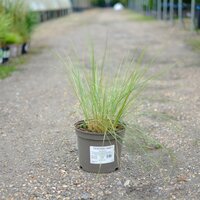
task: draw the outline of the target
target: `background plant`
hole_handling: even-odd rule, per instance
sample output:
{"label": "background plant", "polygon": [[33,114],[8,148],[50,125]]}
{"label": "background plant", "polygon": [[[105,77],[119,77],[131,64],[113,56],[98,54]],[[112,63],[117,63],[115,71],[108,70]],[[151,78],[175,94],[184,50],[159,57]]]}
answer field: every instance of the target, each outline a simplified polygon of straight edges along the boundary
{"label": "background plant", "polygon": [[3,13],[9,16],[11,20],[11,24],[9,32],[10,33],[12,34],[8,36],[9,41],[10,40],[15,40],[16,38],[16,42],[17,44],[20,40],[19,37],[21,37],[21,40],[24,42],[28,41],[35,26],[38,22],[39,21],[38,14],[36,13],[34,13],[28,10],[24,1],[22,0],[15,1],[7,0],[0,0],[0,13]]}
{"label": "background plant", "polygon": [[11,17],[3,12],[0,12],[0,47],[4,45],[7,33],[8,33],[11,27],[11,23],[12,21]]}

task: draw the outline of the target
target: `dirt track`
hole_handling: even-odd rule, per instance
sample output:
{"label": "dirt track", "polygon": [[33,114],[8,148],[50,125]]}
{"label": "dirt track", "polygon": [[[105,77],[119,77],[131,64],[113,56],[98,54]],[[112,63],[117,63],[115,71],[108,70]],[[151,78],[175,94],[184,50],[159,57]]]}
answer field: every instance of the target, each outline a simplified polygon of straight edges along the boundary
{"label": "dirt track", "polygon": [[[35,32],[32,43],[33,51],[29,57],[27,63],[22,66],[22,70],[15,72],[11,77],[0,81],[0,199],[103,199],[179,199],[199,199],[200,193],[200,88],[199,80],[200,74],[200,57],[187,46],[185,41],[194,34],[181,31],[159,22],[143,22],[129,21],[126,13],[119,13],[109,10],[92,10],[87,12],[72,15],[67,17],[42,24]],[[155,171],[151,175],[141,170],[140,166],[136,164],[136,160],[125,151],[122,156],[122,166],[120,171],[107,175],[98,176],[81,171],[78,166],[76,140],[72,124],[79,119],[79,115],[73,112],[77,109],[77,101],[73,98],[71,89],[67,81],[65,70],[54,55],[53,51],[68,52],[73,43],[80,55],[84,55],[88,38],[92,39],[97,49],[97,54],[101,55],[105,44],[106,36],[111,50],[112,63],[117,63],[125,52],[131,52],[135,57],[135,51],[140,52],[146,49],[145,57],[147,62],[157,57],[151,71],[156,72],[160,70],[169,68],[164,76],[155,80],[146,93],[145,105],[174,119],[181,128],[177,130],[167,127],[168,121],[145,117],[142,119],[145,127],[149,128],[152,134],[174,151],[177,158],[177,162],[171,173],[166,173],[171,169],[168,164],[161,167],[162,175]]]}

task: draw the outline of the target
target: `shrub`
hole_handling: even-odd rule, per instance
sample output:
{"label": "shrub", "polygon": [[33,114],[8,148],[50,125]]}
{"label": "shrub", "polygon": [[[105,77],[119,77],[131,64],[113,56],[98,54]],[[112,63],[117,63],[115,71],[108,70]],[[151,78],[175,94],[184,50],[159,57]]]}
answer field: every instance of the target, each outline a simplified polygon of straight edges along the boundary
{"label": "shrub", "polygon": [[11,21],[12,23],[11,17],[6,14],[2,12],[0,12],[0,46],[3,46],[5,44],[5,40],[6,36],[9,31],[11,27]]}
{"label": "shrub", "polygon": [[30,37],[34,27],[38,22],[39,21],[38,14],[30,12],[26,6],[26,5],[23,0],[14,1],[8,0],[0,0],[0,13],[3,13],[9,16],[11,25],[9,32],[11,32],[11,34],[7,36],[9,43],[11,40],[14,41],[16,39],[17,42],[19,42],[19,37],[21,37],[22,42],[26,42]]}

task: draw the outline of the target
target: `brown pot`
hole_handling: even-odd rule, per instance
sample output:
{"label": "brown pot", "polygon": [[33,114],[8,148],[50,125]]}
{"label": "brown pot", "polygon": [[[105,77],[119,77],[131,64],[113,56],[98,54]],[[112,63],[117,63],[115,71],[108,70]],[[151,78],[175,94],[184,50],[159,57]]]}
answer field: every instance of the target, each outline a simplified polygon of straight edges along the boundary
{"label": "brown pot", "polygon": [[78,147],[78,151],[80,167],[82,169],[85,171],[95,173],[109,173],[118,170],[120,167],[120,163],[122,144],[122,139],[124,135],[125,131],[125,128],[121,129],[116,132],[115,136],[108,134],[93,133],[86,130],[80,128],[80,125],[84,123],[84,121],[80,121],[75,124],[75,126],[77,137]]}

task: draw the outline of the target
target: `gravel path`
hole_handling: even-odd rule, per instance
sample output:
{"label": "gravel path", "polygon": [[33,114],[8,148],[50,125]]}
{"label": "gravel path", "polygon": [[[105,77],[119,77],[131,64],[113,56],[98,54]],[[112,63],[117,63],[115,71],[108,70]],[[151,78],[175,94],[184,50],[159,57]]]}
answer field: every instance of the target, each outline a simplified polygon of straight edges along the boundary
{"label": "gravel path", "polygon": [[[200,89],[199,81],[200,73],[200,56],[188,48],[185,41],[194,35],[175,29],[171,29],[168,25],[157,22],[144,22],[140,23],[128,20],[128,15],[124,13],[116,13],[110,10],[92,10],[87,12],[72,15],[67,17],[42,24],[34,34],[32,45],[34,50],[29,57],[27,63],[22,66],[21,70],[16,72],[10,77],[4,80],[0,80],[0,199],[18,200],[75,199],[138,199],[199,199],[200,195]],[[77,103],[68,84],[65,69],[61,66],[53,52],[69,51],[72,41],[80,55],[84,55],[88,38],[92,38],[97,48],[97,53],[101,54],[107,36],[112,52],[113,63],[117,63],[124,53],[128,51],[135,55],[136,50],[141,51],[145,48],[147,62],[153,58],[158,57],[151,70],[156,71],[163,69],[168,69],[163,77],[155,80],[145,95],[144,106],[163,113],[172,118],[182,128],[176,129],[172,125],[169,129],[170,122],[151,117],[143,117],[142,122],[143,126],[147,127],[153,135],[174,151],[176,156],[176,165],[172,168],[170,163],[163,163],[161,167],[149,173],[137,164],[137,158],[124,151],[122,157],[122,165],[121,170],[110,174],[97,175],[84,172],[78,167],[76,140],[72,125],[75,121],[80,119],[76,111]]]}

